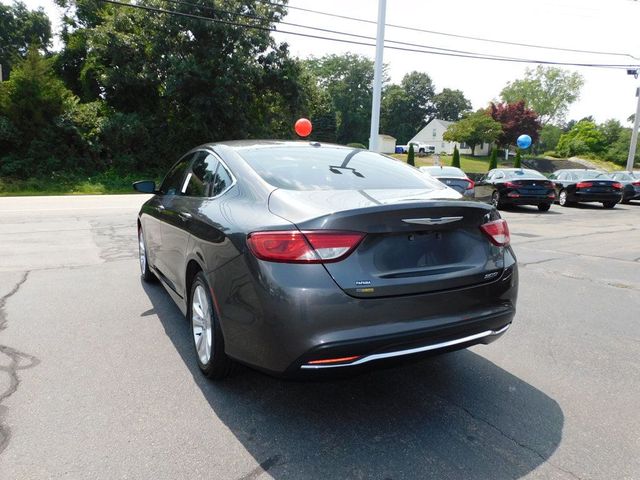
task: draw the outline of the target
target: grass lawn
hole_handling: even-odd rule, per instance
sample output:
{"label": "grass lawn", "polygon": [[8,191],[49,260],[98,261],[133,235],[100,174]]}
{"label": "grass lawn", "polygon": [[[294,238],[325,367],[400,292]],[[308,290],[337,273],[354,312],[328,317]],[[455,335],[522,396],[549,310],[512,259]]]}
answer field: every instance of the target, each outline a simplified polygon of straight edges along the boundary
{"label": "grass lawn", "polygon": [[157,174],[134,174],[118,175],[112,172],[106,172],[90,177],[60,175],[44,178],[33,178],[24,180],[0,178],[0,196],[29,196],[54,195],[114,194],[127,193],[134,193],[132,182],[143,179],[155,179],[157,183],[159,179]]}
{"label": "grass lawn", "polygon": [[[490,157],[480,157],[478,156],[474,157],[467,155],[461,155],[461,169],[467,173],[487,173]],[[419,157],[415,156],[415,162],[417,167],[424,166],[430,166],[434,165],[434,158],[431,154],[430,156]],[[448,155],[440,155],[440,160],[443,165],[451,166],[452,156]],[[405,162],[407,161],[407,154],[392,154],[391,156]],[[508,164],[499,161],[499,165],[505,166]]]}

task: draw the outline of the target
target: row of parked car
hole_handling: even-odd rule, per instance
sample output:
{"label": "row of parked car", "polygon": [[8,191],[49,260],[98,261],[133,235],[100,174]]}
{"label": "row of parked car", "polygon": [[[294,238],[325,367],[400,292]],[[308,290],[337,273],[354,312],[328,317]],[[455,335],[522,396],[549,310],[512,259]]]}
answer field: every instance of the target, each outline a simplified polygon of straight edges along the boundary
{"label": "row of parked car", "polygon": [[548,211],[555,201],[562,206],[570,206],[577,203],[590,202],[602,203],[604,208],[614,208],[618,202],[627,203],[633,200],[640,200],[640,172],[615,172],[611,173],[590,169],[566,169],[558,170],[548,177],[533,169],[519,168],[503,168],[493,169],[475,183],[460,168],[444,166],[432,166],[430,167],[419,167],[421,171],[430,175],[466,196],[490,203],[499,209],[512,205],[536,205],[540,211]]}

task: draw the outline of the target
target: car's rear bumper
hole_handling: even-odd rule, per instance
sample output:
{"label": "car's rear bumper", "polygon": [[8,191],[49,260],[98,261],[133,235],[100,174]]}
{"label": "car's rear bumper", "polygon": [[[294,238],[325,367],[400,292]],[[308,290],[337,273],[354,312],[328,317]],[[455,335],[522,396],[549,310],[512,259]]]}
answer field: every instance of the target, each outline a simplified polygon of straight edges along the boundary
{"label": "car's rear bumper", "polygon": [[[515,314],[518,279],[517,266],[511,250],[507,248],[505,269],[498,279],[485,283],[446,291],[382,298],[357,298],[349,296],[338,287],[322,265],[273,264],[262,262],[249,266],[255,259],[243,255],[210,275],[225,341],[225,352],[234,359],[272,374],[289,376],[330,370],[355,371],[366,366],[376,365],[388,358],[411,358],[415,356],[461,348],[477,343],[488,343],[501,335],[503,328],[511,323]],[[349,368],[317,369],[301,368],[312,361],[350,356],[369,359]],[[402,352],[414,349],[423,349],[401,354],[389,355],[390,352]],[[257,266],[258,275],[252,273]]]}
{"label": "car's rear bumper", "polygon": [[622,193],[586,193],[576,192],[568,196],[568,200],[574,202],[582,202],[586,203],[591,202],[619,202],[622,198]]}
{"label": "car's rear bumper", "polygon": [[551,204],[555,201],[555,197],[551,198],[546,195],[537,195],[533,196],[507,197],[501,197],[501,203],[509,204],[514,205],[530,205]]}

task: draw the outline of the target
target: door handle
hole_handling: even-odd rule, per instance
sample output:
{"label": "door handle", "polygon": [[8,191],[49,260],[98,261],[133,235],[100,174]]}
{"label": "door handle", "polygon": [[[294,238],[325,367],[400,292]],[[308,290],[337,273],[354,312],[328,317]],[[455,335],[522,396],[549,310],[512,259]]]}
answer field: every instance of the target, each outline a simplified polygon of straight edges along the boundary
{"label": "door handle", "polygon": [[186,212],[181,212],[178,214],[181,219],[186,221],[192,218],[192,216],[190,213]]}

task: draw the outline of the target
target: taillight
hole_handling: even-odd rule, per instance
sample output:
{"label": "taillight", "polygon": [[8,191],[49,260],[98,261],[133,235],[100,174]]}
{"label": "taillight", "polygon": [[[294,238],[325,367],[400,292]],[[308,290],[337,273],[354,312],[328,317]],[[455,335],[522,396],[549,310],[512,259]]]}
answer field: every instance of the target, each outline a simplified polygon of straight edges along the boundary
{"label": "taillight", "polygon": [[593,183],[591,182],[580,182],[576,184],[576,188],[589,188],[593,186]]}
{"label": "taillight", "polygon": [[546,182],[545,185],[545,187],[552,189],[555,189],[555,184],[552,182]]}
{"label": "taillight", "polygon": [[466,190],[469,190],[474,189],[475,185],[475,182],[472,180],[468,178],[467,177],[468,184],[466,188]]}
{"label": "taillight", "polygon": [[633,187],[634,186],[636,186],[640,187],[640,181],[635,181],[637,182],[632,182]]}
{"label": "taillight", "polygon": [[497,246],[507,246],[510,242],[510,236],[509,229],[507,223],[503,218],[483,224],[480,228],[493,244]]}
{"label": "taillight", "polygon": [[259,259],[273,262],[294,263],[329,263],[341,260],[350,254],[366,235],[360,232],[338,231],[267,231],[250,233],[247,239],[248,245],[253,254]]}
{"label": "taillight", "polygon": [[503,185],[508,188],[518,188],[520,185],[513,182],[505,182]]}
{"label": "taillight", "polygon": [[623,187],[622,183],[616,182],[612,184],[612,187],[615,189],[622,189]]}

